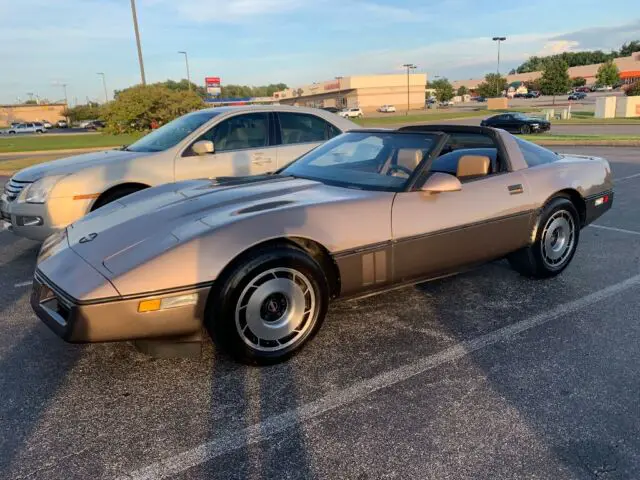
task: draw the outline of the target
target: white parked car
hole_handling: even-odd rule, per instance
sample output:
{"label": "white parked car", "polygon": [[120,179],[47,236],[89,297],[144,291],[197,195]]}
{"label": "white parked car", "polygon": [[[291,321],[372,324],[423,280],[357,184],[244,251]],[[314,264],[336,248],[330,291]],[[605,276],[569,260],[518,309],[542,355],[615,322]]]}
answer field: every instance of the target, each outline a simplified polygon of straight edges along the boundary
{"label": "white parked car", "polygon": [[32,123],[21,123],[8,129],[7,133],[10,134],[33,133],[44,133],[46,129],[43,123],[37,122]]}
{"label": "white parked car", "polygon": [[338,115],[344,118],[361,118],[363,117],[363,113],[361,109],[359,108],[348,108],[338,112]]}
{"label": "white parked car", "polygon": [[11,229],[18,235],[37,240],[43,240],[53,233],[64,228],[90,212],[130,194],[148,187],[176,181],[202,178],[246,176],[264,174],[281,168],[325,141],[346,131],[360,128],[355,123],[323,110],[279,105],[268,106],[220,107],[195,111],[166,124],[127,147],[115,150],[87,153],[29,167],[16,173],[5,186],[4,194],[0,198],[0,219],[11,224]]}
{"label": "white parked car", "polygon": [[596,88],[596,91],[599,92],[609,91],[613,90],[613,87],[611,86],[605,85],[607,86],[600,86]]}
{"label": "white parked car", "polygon": [[53,127],[51,123],[45,120],[45,121],[42,122],[44,127],[46,128],[44,129],[51,129]]}
{"label": "white parked car", "polygon": [[386,113],[396,112],[396,109],[394,105],[382,105],[378,110],[379,112]]}

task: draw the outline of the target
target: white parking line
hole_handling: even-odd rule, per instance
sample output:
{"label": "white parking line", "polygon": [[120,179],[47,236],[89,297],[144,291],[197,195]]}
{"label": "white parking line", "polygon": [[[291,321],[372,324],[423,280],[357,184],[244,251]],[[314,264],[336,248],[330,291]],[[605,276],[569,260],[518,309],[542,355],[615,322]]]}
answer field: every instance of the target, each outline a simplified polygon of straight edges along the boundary
{"label": "white parking line", "polygon": [[14,285],[14,288],[18,288],[22,287],[31,286],[33,282],[34,281],[28,281],[24,282],[18,283]]}
{"label": "white parking line", "polygon": [[635,235],[640,235],[640,232],[636,231],[629,230],[612,227],[603,226],[594,224],[591,224],[590,227],[597,228],[605,230],[614,231],[622,233],[630,234]]}
{"label": "white parking line", "polygon": [[394,385],[446,363],[460,359],[476,351],[497,343],[513,339],[516,335],[592,305],[621,292],[640,285],[640,274],[618,283],[524,320],[470,340],[458,344],[433,355],[424,357],[411,364],[380,374],[372,378],[360,381],[345,389],[330,393],[316,400],[285,412],[268,418],[247,428],[231,432],[217,439],[207,442],[185,452],[172,456],[122,477],[135,480],[166,478],[230,452],[262,441],[297,424],[304,422],[363,398],[375,391]]}
{"label": "white parking line", "polygon": [[625,177],[623,177],[618,179],[614,179],[614,183],[617,182],[623,181],[635,178],[640,177],[640,173],[632,175]]}

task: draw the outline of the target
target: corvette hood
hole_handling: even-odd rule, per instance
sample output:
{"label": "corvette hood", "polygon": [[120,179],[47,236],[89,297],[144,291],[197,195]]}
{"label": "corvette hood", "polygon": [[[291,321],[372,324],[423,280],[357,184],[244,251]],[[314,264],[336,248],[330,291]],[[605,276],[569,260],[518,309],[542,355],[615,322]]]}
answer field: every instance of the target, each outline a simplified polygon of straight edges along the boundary
{"label": "corvette hood", "polygon": [[68,237],[71,248],[108,278],[112,278],[196,236],[222,227],[226,224],[279,209],[289,209],[328,202],[355,199],[371,192],[328,186],[315,181],[269,175],[242,179],[236,179],[226,182],[199,180],[164,185],[146,190],[108,205],[90,214],[68,228]]}
{"label": "corvette hood", "polygon": [[68,157],[32,166],[19,171],[14,177],[15,180],[25,182],[32,182],[46,176],[70,174],[90,166],[103,165],[119,162],[125,162],[138,157],[150,155],[150,153],[133,152],[120,150],[107,150],[82,154]]}

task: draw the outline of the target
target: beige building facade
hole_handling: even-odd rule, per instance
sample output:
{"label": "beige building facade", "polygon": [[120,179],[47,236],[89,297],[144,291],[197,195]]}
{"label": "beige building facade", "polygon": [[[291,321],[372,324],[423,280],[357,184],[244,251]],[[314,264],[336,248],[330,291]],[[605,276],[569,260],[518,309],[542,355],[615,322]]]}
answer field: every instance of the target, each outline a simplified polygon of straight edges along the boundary
{"label": "beige building facade", "polygon": [[66,108],[66,104],[56,104],[22,105],[0,105],[0,126],[7,126],[14,122],[37,122],[48,121],[52,123],[65,119],[63,113]]}
{"label": "beige building facade", "polygon": [[[640,79],[640,52],[637,52],[630,56],[613,59],[620,73],[620,79],[625,83],[631,83]],[[599,68],[602,64],[595,64],[582,66],[572,67],[568,69],[569,76],[572,78],[582,77],[586,79],[588,85],[596,84],[596,75]],[[511,75],[507,75],[506,78],[508,84],[519,81],[524,82],[538,79],[543,75],[541,71]],[[456,91],[461,85],[471,90],[475,89],[485,79],[471,79],[467,80],[458,80],[451,83]]]}
{"label": "beige building facade", "polygon": [[274,99],[283,104],[313,107],[361,108],[365,113],[375,111],[383,105],[394,105],[397,110],[406,110],[409,99],[410,109],[422,109],[425,105],[425,89],[427,81],[427,75],[423,73],[415,73],[410,75],[402,74],[357,76],[344,77],[285,90],[274,94]]}

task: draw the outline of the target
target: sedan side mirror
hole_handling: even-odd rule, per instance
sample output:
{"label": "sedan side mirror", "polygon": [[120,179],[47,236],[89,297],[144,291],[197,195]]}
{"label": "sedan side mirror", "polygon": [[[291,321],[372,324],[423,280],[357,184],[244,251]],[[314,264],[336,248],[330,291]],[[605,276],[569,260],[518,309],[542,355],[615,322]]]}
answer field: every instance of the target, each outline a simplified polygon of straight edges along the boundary
{"label": "sedan side mirror", "polygon": [[421,191],[431,193],[436,193],[460,191],[462,187],[461,183],[456,176],[444,173],[436,172],[429,177],[421,188]]}
{"label": "sedan side mirror", "polygon": [[214,153],[214,145],[212,141],[205,140],[201,140],[196,142],[192,145],[192,150],[195,154],[200,155],[204,155]]}

